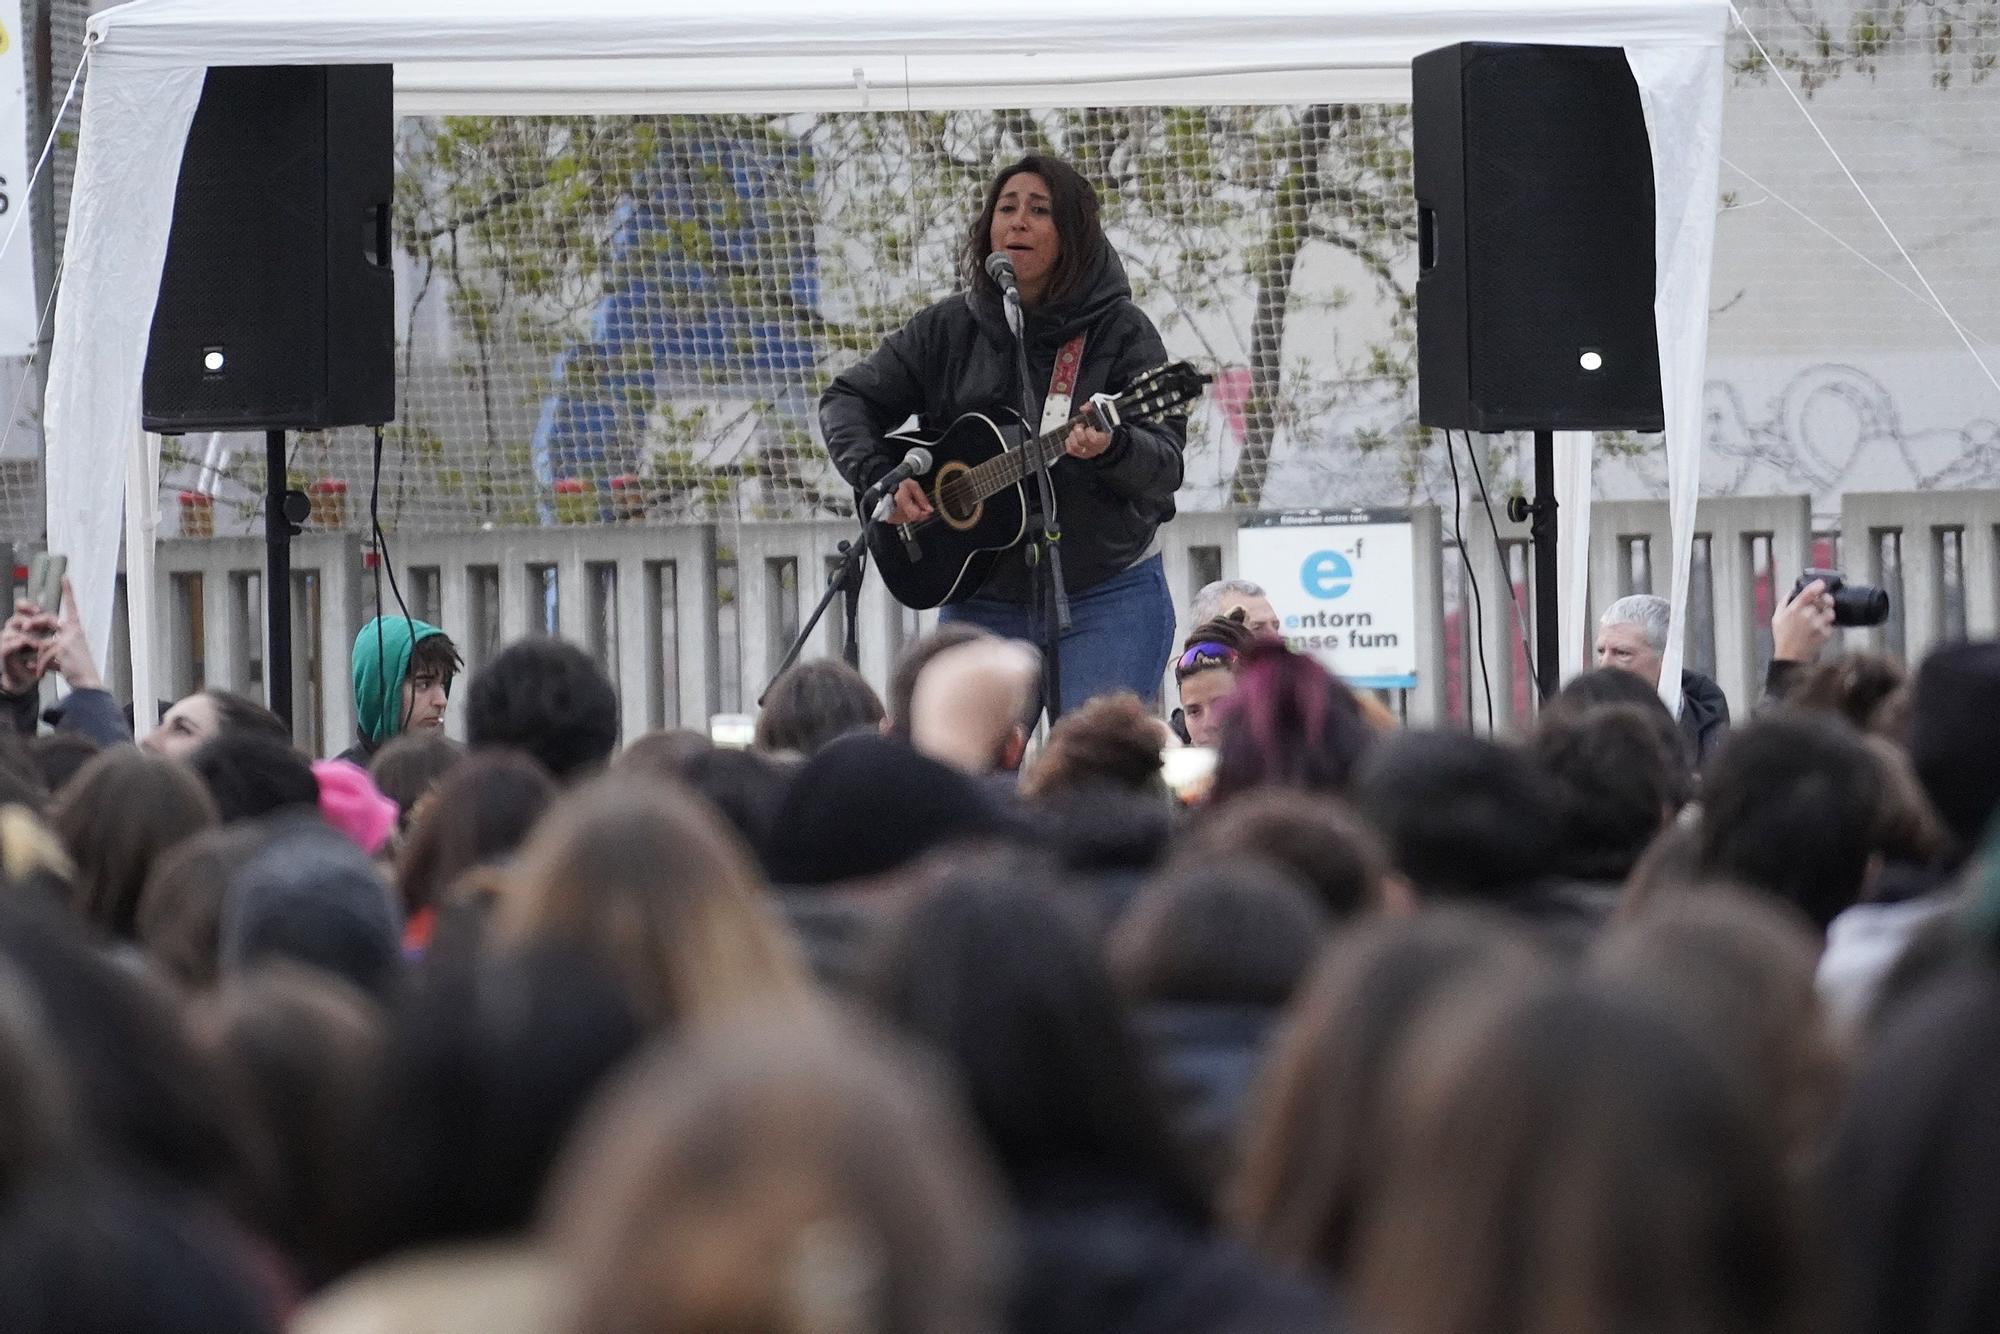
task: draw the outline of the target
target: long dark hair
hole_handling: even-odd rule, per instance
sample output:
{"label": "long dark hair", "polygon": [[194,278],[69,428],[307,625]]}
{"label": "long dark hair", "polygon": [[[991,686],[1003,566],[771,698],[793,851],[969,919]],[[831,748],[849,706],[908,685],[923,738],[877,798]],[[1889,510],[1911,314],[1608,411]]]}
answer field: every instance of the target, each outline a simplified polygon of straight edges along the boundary
{"label": "long dark hair", "polygon": [[1009,179],[1028,172],[1040,176],[1049,188],[1052,211],[1061,251],[1049,275],[1042,298],[1044,305],[1069,297],[1090,272],[1105,241],[1099,218],[1099,200],[1093,185],[1070,164],[1052,155],[1030,154],[999,170],[987,189],[981,211],[969,230],[962,254],[963,277],[973,290],[998,299],[1000,291],[985,271],[984,262],[991,249],[991,227],[1000,196]]}
{"label": "long dark hair", "polygon": [[1052,894],[1047,869],[1021,863],[1010,867],[971,867],[952,873],[882,938],[867,987],[880,1010],[907,1036],[930,1047],[953,1070],[976,1122],[1017,1199],[1029,1199],[1068,1172],[1109,1179],[1190,1221],[1206,1221],[1207,1204],[1172,1140],[1165,1112],[1139,1042],[1098,951]]}

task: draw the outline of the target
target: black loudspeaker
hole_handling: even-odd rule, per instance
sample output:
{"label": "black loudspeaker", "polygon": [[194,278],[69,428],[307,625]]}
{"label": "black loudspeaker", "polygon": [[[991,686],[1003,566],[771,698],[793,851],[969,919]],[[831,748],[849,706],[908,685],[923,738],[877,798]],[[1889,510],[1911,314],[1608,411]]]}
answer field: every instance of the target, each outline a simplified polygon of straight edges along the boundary
{"label": "black loudspeaker", "polygon": [[392,67],[372,66],[213,67],[209,70],[181,165],[169,243],[142,381],[145,428],[165,433],[233,429],[316,429],[390,421],[394,402],[394,283],[389,236],[393,173]]}
{"label": "black loudspeaker", "polygon": [[1664,426],[1655,317],[1655,207],[1651,151],[1636,84],[1621,49],[1465,42],[1423,54],[1413,62],[1414,170],[1419,213],[1418,349],[1420,421],[1428,427],[1488,432],[1568,429],[1660,431]]}

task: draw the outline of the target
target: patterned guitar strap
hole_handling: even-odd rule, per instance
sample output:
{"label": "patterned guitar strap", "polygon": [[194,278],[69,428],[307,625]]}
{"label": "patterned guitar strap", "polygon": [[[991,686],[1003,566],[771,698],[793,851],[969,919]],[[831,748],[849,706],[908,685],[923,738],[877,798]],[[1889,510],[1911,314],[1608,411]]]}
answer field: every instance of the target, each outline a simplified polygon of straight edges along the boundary
{"label": "patterned guitar strap", "polygon": [[1038,435],[1046,435],[1062,426],[1069,419],[1075,387],[1080,370],[1085,338],[1081,333],[1067,342],[1057,354],[1039,428]]}

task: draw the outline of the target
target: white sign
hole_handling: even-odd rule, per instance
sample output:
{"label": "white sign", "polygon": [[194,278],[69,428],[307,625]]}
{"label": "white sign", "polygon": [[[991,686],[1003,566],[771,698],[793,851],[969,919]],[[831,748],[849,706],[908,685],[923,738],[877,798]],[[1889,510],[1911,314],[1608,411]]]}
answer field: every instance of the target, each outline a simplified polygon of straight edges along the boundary
{"label": "white sign", "polygon": [[1277,614],[1286,644],[1295,651],[1311,653],[1352,686],[1364,688],[1413,688],[1417,683],[1414,533],[1406,512],[1303,510],[1249,516],[1238,532],[1238,576],[1263,586]]}
{"label": "white sign", "polygon": [[[0,6],[0,242],[13,235],[0,257],[0,357],[25,357],[35,349],[39,313],[35,298],[33,255],[33,222],[27,215],[28,162],[24,59],[19,6]],[[39,188],[52,188],[52,181],[46,177]]]}

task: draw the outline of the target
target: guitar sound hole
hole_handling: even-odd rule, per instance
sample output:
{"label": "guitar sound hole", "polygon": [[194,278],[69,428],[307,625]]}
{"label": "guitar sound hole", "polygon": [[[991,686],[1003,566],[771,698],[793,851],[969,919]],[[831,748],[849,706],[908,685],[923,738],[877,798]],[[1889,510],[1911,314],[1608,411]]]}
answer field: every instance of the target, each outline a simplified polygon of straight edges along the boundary
{"label": "guitar sound hole", "polygon": [[982,507],[966,475],[970,471],[969,466],[961,462],[956,462],[939,469],[934,502],[948,525],[960,529],[968,528],[978,519]]}
{"label": "guitar sound hole", "polygon": [[948,494],[940,498],[942,507],[948,519],[956,523],[966,523],[976,518],[979,508],[978,503],[968,496]]}

